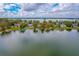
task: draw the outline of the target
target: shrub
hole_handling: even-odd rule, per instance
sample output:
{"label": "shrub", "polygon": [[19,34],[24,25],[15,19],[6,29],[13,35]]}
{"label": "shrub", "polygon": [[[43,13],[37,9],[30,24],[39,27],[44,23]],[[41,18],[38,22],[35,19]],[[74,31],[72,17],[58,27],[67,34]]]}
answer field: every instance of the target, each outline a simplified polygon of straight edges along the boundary
{"label": "shrub", "polygon": [[65,28],[67,31],[71,31],[72,29],[72,27],[67,27]]}
{"label": "shrub", "polygon": [[72,27],[72,22],[70,21],[64,21],[64,24],[68,27]]}
{"label": "shrub", "polygon": [[35,33],[39,31],[35,29],[33,29],[33,33],[34,31]]}
{"label": "shrub", "polygon": [[77,27],[77,31],[79,32],[79,27]]}

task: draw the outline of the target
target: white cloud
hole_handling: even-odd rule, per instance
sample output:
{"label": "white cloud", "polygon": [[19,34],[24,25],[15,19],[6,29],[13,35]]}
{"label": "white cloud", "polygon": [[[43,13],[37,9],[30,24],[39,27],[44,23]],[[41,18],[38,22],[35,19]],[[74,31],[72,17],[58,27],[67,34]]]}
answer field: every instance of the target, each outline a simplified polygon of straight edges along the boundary
{"label": "white cloud", "polygon": [[[36,4],[34,4],[32,3],[32,4],[26,4],[25,2],[23,5],[22,3],[20,4],[21,8],[20,11],[17,14],[14,14],[9,12],[4,12],[4,10],[2,9],[3,8],[2,4],[0,4],[1,7],[0,8],[0,12],[2,12],[3,11],[3,13],[2,14],[0,14],[0,17],[23,17],[24,18],[24,17],[26,18],[29,17],[29,18],[35,18],[35,17],[47,17],[47,18],[50,18],[50,17],[53,18],[54,16],[55,18],[79,18],[79,4],[76,3],[73,4],[73,3],[70,3],[70,4],[69,3],[60,3],[59,6],[53,6],[54,4],[44,4],[42,3],[42,4],[38,4],[36,3]],[[9,6],[6,6],[6,8],[9,8]],[[56,12],[57,11],[57,12]],[[3,14],[3,15],[2,15]]]}

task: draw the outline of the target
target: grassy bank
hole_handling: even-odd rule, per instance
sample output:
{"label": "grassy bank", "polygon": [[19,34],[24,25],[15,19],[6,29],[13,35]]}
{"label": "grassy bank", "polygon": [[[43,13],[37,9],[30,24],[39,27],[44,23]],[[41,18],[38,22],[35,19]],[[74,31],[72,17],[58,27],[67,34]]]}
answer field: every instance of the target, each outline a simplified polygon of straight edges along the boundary
{"label": "grassy bank", "polygon": [[0,18],[0,32],[7,32],[11,31],[24,30],[22,29],[28,30],[32,30],[36,32],[38,31],[36,30],[44,31],[49,32],[47,31],[53,30],[57,30],[64,31],[65,30],[70,31],[74,29],[77,29],[75,30],[79,31],[79,21],[75,20],[69,21],[71,20],[67,21],[69,20],[54,20],[54,22],[51,18],[51,20],[46,20],[44,19],[43,21],[37,20],[22,20],[18,19],[20,20],[15,19],[17,20],[10,19],[4,18],[6,19]]}

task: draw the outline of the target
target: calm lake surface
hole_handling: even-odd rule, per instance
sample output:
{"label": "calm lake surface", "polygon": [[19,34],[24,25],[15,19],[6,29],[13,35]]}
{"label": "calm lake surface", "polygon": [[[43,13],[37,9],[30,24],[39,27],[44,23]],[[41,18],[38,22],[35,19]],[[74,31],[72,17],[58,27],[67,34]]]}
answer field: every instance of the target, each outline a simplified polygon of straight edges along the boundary
{"label": "calm lake surface", "polygon": [[25,56],[29,56],[27,55],[32,56],[47,56],[45,55],[52,56],[70,56],[75,55],[73,56],[78,55],[79,57],[79,32],[78,32],[75,30],[69,31],[71,32],[65,31],[55,31],[55,30],[53,31],[41,33],[39,30],[37,33],[35,33],[31,30],[27,30],[23,33],[19,32],[20,31],[12,32],[9,34],[4,35],[0,35],[0,55],[12,55],[19,56],[17,55]]}

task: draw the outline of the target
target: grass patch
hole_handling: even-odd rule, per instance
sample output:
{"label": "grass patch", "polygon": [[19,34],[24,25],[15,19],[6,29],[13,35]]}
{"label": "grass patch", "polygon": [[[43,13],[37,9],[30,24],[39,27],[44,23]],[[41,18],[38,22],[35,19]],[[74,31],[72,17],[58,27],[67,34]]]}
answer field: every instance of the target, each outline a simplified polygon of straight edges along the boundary
{"label": "grass patch", "polygon": [[20,27],[11,27],[11,30],[15,31],[16,30],[20,30]]}

